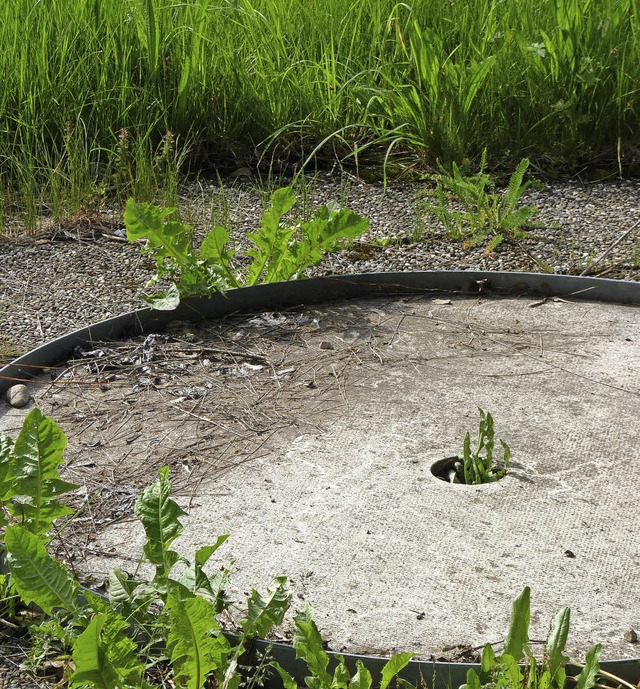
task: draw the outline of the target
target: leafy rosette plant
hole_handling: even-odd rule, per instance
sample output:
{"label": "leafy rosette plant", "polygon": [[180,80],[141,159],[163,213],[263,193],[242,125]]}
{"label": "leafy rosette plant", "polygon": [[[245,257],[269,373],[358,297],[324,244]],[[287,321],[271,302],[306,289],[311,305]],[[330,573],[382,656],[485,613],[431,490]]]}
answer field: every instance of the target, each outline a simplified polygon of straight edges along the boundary
{"label": "leafy rosette plant", "polygon": [[[296,204],[296,196],[290,187],[277,189],[271,196],[271,205],[264,213],[257,231],[246,236],[252,245],[241,260],[235,263],[236,251],[228,246],[230,239],[228,230],[220,225],[211,229],[197,250],[194,246],[194,227],[176,221],[177,209],[159,207],[151,204],[137,203],[130,199],[127,203],[124,218],[129,241],[145,240],[143,251],[152,255],[156,264],[156,273],[147,286],[152,286],[162,279],[170,281],[167,290],[144,299],[156,309],[170,310],[176,308],[181,298],[192,296],[207,296],[215,292],[240,287],[300,278],[308,267],[318,264],[326,253],[335,251],[342,241],[360,237],[368,228],[368,220],[347,209],[342,209],[335,203],[330,203],[319,208],[310,221],[286,222],[284,218]],[[243,270],[235,266],[247,265]]]}

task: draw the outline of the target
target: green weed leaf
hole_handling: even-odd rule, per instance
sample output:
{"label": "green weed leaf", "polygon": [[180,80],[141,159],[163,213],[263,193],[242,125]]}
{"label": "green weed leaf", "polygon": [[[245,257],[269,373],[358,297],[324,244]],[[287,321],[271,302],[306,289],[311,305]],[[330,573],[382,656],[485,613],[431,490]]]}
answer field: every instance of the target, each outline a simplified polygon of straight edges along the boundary
{"label": "green weed leaf", "polygon": [[75,611],[79,585],[63,565],[51,558],[41,538],[20,526],[12,525],[6,528],[5,539],[11,576],[12,586],[18,593],[25,604],[35,603],[49,615],[57,607],[69,612]]}
{"label": "green weed leaf", "polygon": [[247,238],[255,245],[255,249],[250,249],[246,254],[254,259],[247,271],[246,284],[251,285],[258,284],[267,267],[271,264],[271,273],[278,272],[277,267],[287,253],[289,240],[296,230],[282,227],[281,222],[282,217],[290,210],[296,202],[296,197],[291,188],[285,187],[275,191],[272,195],[270,207],[262,216],[259,232],[247,234]]}
{"label": "green weed leaf", "polygon": [[143,296],[143,300],[149,304],[153,308],[157,310],[174,310],[180,304],[180,293],[178,287],[173,283],[167,287],[166,291],[156,293],[150,296]]}
{"label": "green weed leaf", "polygon": [[182,533],[183,527],[178,518],[186,513],[170,497],[171,484],[168,479],[169,467],[164,467],[158,471],[159,480],[144,490],[136,502],[134,512],[143,524],[147,538],[144,550],[147,559],[157,567],[157,577],[161,578],[168,575],[169,571],[178,559],[178,554],[169,550],[171,543]]}
{"label": "green weed leaf", "polygon": [[476,672],[471,668],[467,670],[466,680],[466,684],[462,685],[459,689],[481,689],[481,683],[479,678]]}
{"label": "green weed leaf", "polygon": [[208,673],[223,667],[231,650],[228,642],[222,633],[214,634],[220,630],[211,605],[201,597],[193,597],[181,600],[169,595],[167,601],[167,609],[169,616],[170,628],[167,644],[175,679],[178,686],[190,689],[200,689],[204,684]]}
{"label": "green weed leaf", "polygon": [[8,505],[9,512],[20,519],[24,526],[34,533],[39,534],[47,532],[56,518],[73,513],[71,509],[56,501],[55,497],[78,488],[79,486],[60,480],[58,468],[63,460],[63,452],[66,446],[66,439],[62,430],[52,419],[43,415],[40,410],[34,407],[28,414],[12,449],[12,465],[14,474],[10,491],[15,496],[21,496],[22,500],[13,502]]}
{"label": "green weed leaf", "polygon": [[528,632],[530,621],[530,587],[525,587],[521,594],[516,598],[512,606],[510,625],[504,646],[504,654],[511,656],[515,661],[519,661],[523,657],[525,650],[525,646],[529,640]]}
{"label": "green weed leaf", "polygon": [[311,607],[307,604],[304,609],[294,617],[295,626],[293,638],[293,644],[296,651],[296,658],[301,658],[307,663],[311,676],[304,679],[309,689],[330,689],[332,679],[327,670],[329,663],[329,656],[324,650],[321,636],[314,621]]}
{"label": "green weed leaf", "polygon": [[246,619],[240,623],[247,639],[256,636],[265,637],[272,627],[281,623],[290,604],[290,593],[285,589],[286,577],[280,576],[271,581],[266,598],[254,589],[248,601],[248,610]]}
{"label": "green weed leaf", "polygon": [[88,684],[99,689],[115,689],[120,686],[120,675],[108,660],[105,646],[101,637],[102,630],[106,621],[106,615],[97,615],[78,638],[74,646],[73,657],[76,669],[70,680],[69,685],[72,689],[76,687],[84,687]]}
{"label": "green weed leaf", "polygon": [[213,604],[216,613],[221,613],[225,606],[223,591],[228,579],[229,569],[225,568],[210,578],[203,570],[204,566],[215,551],[228,539],[229,535],[221,535],[217,540],[215,544],[203,547],[197,550],[193,564],[189,565],[180,576],[178,580],[188,591],[195,595],[201,595],[209,600]]}
{"label": "green weed leaf", "polygon": [[380,689],[386,689],[393,678],[397,676],[400,671],[406,666],[415,654],[413,653],[402,653],[393,655],[389,661],[385,665],[382,670],[382,674],[380,686]]}
{"label": "green weed leaf", "polygon": [[153,250],[157,263],[163,264],[164,258],[171,258],[179,266],[185,267],[189,264],[188,255],[191,248],[194,228],[169,219],[178,212],[176,208],[163,208],[147,203],[137,203],[130,199],[126,203],[124,218],[128,241],[134,242],[140,239],[146,240],[148,250]]}
{"label": "green weed leaf", "polygon": [[569,632],[570,624],[570,609],[566,607],[559,611],[554,620],[551,632],[545,649],[549,664],[549,670],[553,678],[561,666],[567,663],[569,658],[563,654],[566,644]]}
{"label": "green weed leaf", "polygon": [[272,661],[269,665],[277,671],[282,681],[284,689],[298,689],[297,683],[293,677],[276,661]]}
{"label": "green weed leaf", "polygon": [[124,618],[112,610],[96,614],[87,627],[74,643],[73,658],[76,670],[70,678],[69,689],[84,687],[88,684],[99,689],[124,688],[136,688],[145,689],[150,686],[142,678],[144,665],[137,656],[138,648],[135,642],[128,636],[129,625]]}
{"label": "green weed leaf", "polygon": [[356,662],[356,672],[350,682],[350,689],[371,689],[373,683],[371,673],[367,669],[359,658]]}
{"label": "green weed leaf", "polygon": [[501,655],[500,659],[503,676],[506,681],[506,686],[512,689],[521,689],[523,676],[517,661],[513,656],[505,652]]}
{"label": "green weed leaf", "polygon": [[599,659],[601,651],[601,645],[596,643],[588,652],[585,660],[585,664],[577,678],[576,683],[576,689],[591,689],[595,686],[597,675],[600,669],[599,663]]}
{"label": "green weed leaf", "polygon": [[11,486],[13,479],[13,455],[12,451],[14,443],[11,437],[2,434],[0,437],[0,507],[2,506],[2,502],[7,499],[15,495],[11,490]]}
{"label": "green weed leaf", "polygon": [[484,676],[492,671],[496,667],[497,663],[495,653],[491,644],[488,643],[484,646],[481,661],[481,670]]}
{"label": "green weed leaf", "polygon": [[207,235],[200,248],[200,258],[214,264],[219,265],[231,286],[236,287],[240,286],[231,267],[231,262],[236,252],[225,248],[229,240],[229,234],[225,228],[217,226],[213,228]]}

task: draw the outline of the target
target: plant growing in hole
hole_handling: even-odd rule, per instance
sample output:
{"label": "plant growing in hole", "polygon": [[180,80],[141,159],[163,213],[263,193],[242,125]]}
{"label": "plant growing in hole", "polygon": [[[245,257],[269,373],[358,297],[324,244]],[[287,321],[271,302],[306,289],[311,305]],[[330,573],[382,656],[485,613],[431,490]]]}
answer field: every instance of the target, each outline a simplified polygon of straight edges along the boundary
{"label": "plant growing in hole", "polygon": [[510,458],[510,448],[504,441],[500,440],[504,453],[501,465],[494,463],[493,455],[494,443],[494,423],[492,415],[479,408],[480,419],[478,429],[478,442],[475,450],[471,451],[471,441],[469,432],[466,433],[463,446],[463,451],[455,463],[451,478],[452,482],[473,485],[477,485],[497,481],[506,475]]}
{"label": "plant growing in hole", "polygon": [[[533,182],[522,182],[529,165],[529,159],[523,158],[512,174],[504,194],[495,191],[495,182],[491,176],[486,173],[487,161],[487,152],[486,147],[482,154],[479,171],[471,176],[464,176],[456,163],[452,164],[453,174],[449,174],[440,163],[440,175],[435,193],[437,204],[425,203],[424,209],[438,218],[444,225],[449,236],[455,239],[463,239],[468,246],[473,246],[488,240],[485,251],[489,253],[507,239],[522,239],[526,237],[525,226],[532,224],[531,219],[537,212],[537,208],[532,205],[517,206],[524,192]],[[448,198],[452,193],[462,204],[464,211],[450,210]]]}
{"label": "plant growing in hole", "polygon": [[[327,252],[335,251],[342,240],[358,237],[367,230],[369,221],[346,209],[340,209],[336,203],[330,203],[319,208],[309,221],[284,222],[283,218],[296,204],[296,196],[290,187],[277,189],[271,196],[271,204],[262,217],[259,230],[246,236],[254,246],[235,264],[235,250],[228,248],[230,237],[227,229],[219,225],[211,229],[197,251],[193,246],[194,228],[173,219],[177,212],[175,208],[163,208],[149,204],[136,203],[131,199],[127,202],[124,218],[129,241],[147,240],[142,252],[152,254],[156,263],[156,274],[147,286],[151,286],[163,277],[171,282],[167,291],[145,298],[154,308],[168,310],[176,308],[181,298],[189,296],[207,296],[217,291],[302,277],[304,270],[319,263]],[[247,268],[238,269],[237,264]]]}

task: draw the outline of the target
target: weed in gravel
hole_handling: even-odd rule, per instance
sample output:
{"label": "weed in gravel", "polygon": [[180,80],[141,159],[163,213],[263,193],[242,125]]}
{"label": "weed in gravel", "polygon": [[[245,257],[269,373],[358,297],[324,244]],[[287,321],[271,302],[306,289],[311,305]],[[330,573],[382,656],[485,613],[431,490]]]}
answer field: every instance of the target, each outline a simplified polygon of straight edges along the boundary
{"label": "weed in gravel", "polygon": [[[522,159],[511,176],[504,194],[495,191],[495,181],[486,171],[488,150],[484,149],[478,172],[472,175],[464,175],[454,161],[451,175],[440,165],[440,175],[435,193],[436,204],[424,203],[423,210],[435,216],[442,222],[449,237],[458,240],[462,239],[467,246],[473,246],[487,240],[486,253],[491,252],[504,241],[509,239],[520,240],[527,236],[524,228],[531,224],[531,220],[538,210],[532,205],[518,205],[524,193],[532,182],[523,180],[529,165],[529,159]],[[463,210],[451,210],[449,200],[450,196],[462,205]]]}
{"label": "weed in gravel", "polygon": [[336,250],[342,241],[360,236],[367,230],[369,221],[351,211],[339,208],[337,203],[331,202],[317,209],[310,220],[302,221],[284,221],[296,203],[296,196],[290,187],[284,187],[271,194],[271,205],[264,213],[257,231],[246,236],[253,246],[246,251],[245,260],[235,261],[236,251],[229,247],[230,236],[226,227],[218,226],[212,228],[197,250],[193,247],[194,228],[174,220],[177,210],[128,201],[124,217],[129,241],[146,240],[142,252],[151,254],[156,264],[156,274],[147,286],[153,285],[164,278],[171,282],[167,291],[145,298],[154,308],[167,310],[176,308],[181,298],[189,296],[206,296],[226,289],[300,278],[307,267],[318,264],[326,253]]}

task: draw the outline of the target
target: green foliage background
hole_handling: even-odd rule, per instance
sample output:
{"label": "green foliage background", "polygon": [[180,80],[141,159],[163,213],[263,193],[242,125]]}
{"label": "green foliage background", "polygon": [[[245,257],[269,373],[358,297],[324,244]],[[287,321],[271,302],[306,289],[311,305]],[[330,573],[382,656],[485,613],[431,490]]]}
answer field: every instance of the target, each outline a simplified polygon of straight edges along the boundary
{"label": "green foliage background", "polygon": [[527,155],[532,161],[612,161],[638,151],[640,125],[640,22],[636,0],[430,0],[397,4],[394,0],[194,0],[178,3],[149,0],[15,0],[0,4],[0,158],[2,165],[0,217],[14,208],[36,207],[44,199],[61,212],[97,201],[92,196],[114,192],[149,199],[188,158],[196,167],[234,152],[253,153],[261,143],[277,141],[281,150],[307,153],[332,133],[344,152],[373,142],[445,161],[476,157],[487,146],[490,159],[514,162]]}

